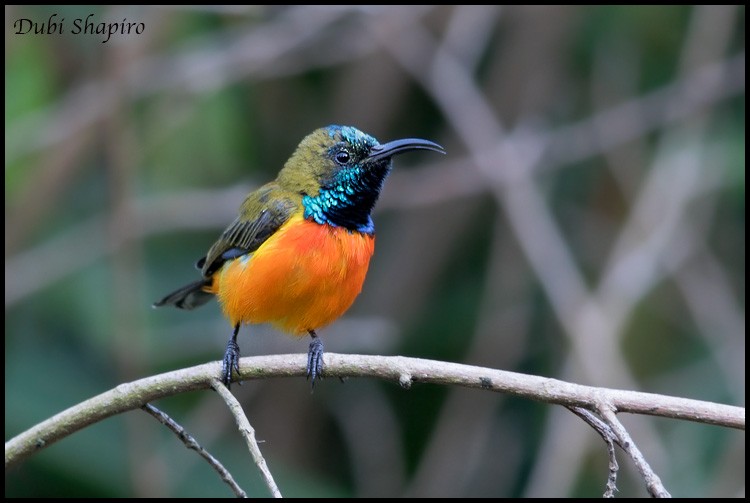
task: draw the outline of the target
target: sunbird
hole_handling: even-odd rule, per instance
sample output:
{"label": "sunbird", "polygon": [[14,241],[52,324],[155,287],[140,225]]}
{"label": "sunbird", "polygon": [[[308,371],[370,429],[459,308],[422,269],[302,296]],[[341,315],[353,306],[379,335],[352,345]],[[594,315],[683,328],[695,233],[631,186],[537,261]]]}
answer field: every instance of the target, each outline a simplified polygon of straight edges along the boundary
{"label": "sunbird", "polygon": [[316,130],[304,138],[273,181],[248,194],[241,206],[237,217],[196,264],[202,275],[201,279],[176,290],[155,303],[154,307],[169,305],[190,311],[215,297],[234,330],[224,353],[221,380],[229,388],[233,370],[239,371],[240,350],[236,339],[242,324],[270,323],[283,331],[299,336],[311,335],[307,358],[307,375],[313,385],[322,372],[324,347],[315,330],[329,324],[344,314],[361,291],[374,249],[375,233],[371,213],[392,166],[393,155],[420,149],[446,153],[440,145],[424,139],[403,139],[381,144],[373,137],[351,126],[333,125]]}

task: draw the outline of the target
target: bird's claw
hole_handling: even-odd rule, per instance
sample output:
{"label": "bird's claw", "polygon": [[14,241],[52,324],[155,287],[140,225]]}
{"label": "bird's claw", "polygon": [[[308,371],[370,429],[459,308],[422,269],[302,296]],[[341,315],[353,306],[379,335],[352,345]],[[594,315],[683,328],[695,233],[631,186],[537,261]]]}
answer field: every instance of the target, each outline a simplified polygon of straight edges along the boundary
{"label": "bird's claw", "polygon": [[239,346],[235,340],[230,339],[227,346],[223,359],[222,372],[222,381],[227,388],[230,389],[232,378],[232,371],[236,370],[239,375],[239,365],[240,351]]}
{"label": "bird's claw", "polygon": [[322,342],[319,338],[315,337],[310,343],[308,352],[307,363],[307,378],[311,380],[311,386],[314,387],[317,378],[322,378],[323,362],[324,346]]}

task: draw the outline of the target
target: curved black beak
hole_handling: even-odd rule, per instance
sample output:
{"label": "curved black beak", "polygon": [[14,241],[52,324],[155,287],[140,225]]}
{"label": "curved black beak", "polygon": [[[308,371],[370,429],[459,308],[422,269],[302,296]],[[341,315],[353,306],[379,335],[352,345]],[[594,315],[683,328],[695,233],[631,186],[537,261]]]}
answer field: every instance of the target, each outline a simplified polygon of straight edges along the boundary
{"label": "curved black beak", "polygon": [[396,155],[405,152],[413,150],[429,150],[445,154],[443,147],[433,142],[427,140],[410,138],[392,141],[387,143],[374,146],[371,150],[369,155],[366,160],[369,161],[375,161]]}

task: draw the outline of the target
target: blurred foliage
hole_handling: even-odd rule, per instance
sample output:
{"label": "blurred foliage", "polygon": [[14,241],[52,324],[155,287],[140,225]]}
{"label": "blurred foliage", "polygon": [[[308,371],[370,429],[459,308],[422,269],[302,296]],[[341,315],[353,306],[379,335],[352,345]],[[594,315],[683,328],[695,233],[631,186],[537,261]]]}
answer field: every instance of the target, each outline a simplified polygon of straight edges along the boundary
{"label": "blurred foliage", "polygon": [[[377,210],[378,246],[362,296],[344,319],[321,331],[328,351],[418,356],[520,371],[599,386],[618,387],[744,405],[745,207],[744,7],[638,6],[563,7],[429,6],[393,7],[237,6],[196,7],[6,6],[5,150],[6,263],[5,430],[6,440],[60,411],[123,382],[220,358],[230,330],[215,304],[189,313],[149,308],[165,292],[194,278],[193,264],[233,216],[244,192],[274,177],[301,138],[319,126],[351,123],[385,141],[402,137],[427,137],[446,146],[446,158],[415,154],[399,159]],[[392,383],[324,381],[311,395],[307,383],[297,379],[253,382],[236,389],[284,496],[600,496],[607,476],[606,448],[582,422],[559,408],[483,392],[418,385],[406,392]],[[6,472],[6,497],[231,496],[214,472],[153,419],[137,410],[81,430]],[[744,432],[663,419],[626,416],[626,425],[673,496],[744,496]],[[251,496],[268,495],[223,405],[212,393],[193,393],[157,403],[222,461]],[[464,82],[482,94],[491,117],[506,128],[496,143],[543,151],[529,180],[544,204],[542,215],[514,211],[512,179],[502,182],[474,164],[488,155],[465,142],[483,131]],[[306,351],[307,345],[262,326],[241,330],[244,355]],[[404,61],[429,62],[433,55],[409,41],[431,41],[470,78],[441,79]],[[73,20],[93,13],[94,22],[144,22],[142,35],[72,34]],[[574,291],[559,287],[571,271],[612,324],[593,334]],[[64,19],[65,33],[16,35],[12,22],[24,17],[44,24],[51,14]],[[629,460],[620,454],[620,496],[647,494]],[[515,172],[511,156],[493,152],[497,173]],[[572,259],[551,272],[534,255]],[[605,115],[629,103],[637,113]],[[695,181],[681,203],[680,189],[688,178]],[[658,182],[665,169],[672,169],[672,183]],[[704,70],[719,78],[699,80]]]}

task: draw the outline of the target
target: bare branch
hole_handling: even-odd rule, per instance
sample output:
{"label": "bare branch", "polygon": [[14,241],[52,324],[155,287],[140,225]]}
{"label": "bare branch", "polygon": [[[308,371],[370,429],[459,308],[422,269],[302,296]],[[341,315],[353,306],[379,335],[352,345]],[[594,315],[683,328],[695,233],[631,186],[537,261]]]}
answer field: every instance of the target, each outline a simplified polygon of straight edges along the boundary
{"label": "bare branch", "polygon": [[616,483],[619,467],[616,458],[614,444],[613,440],[605,439],[607,445],[609,460],[608,468],[609,472],[605,493],[602,496],[606,498],[614,498],[614,494],[617,490]]}
{"label": "bare branch", "polygon": [[619,439],[618,443],[623,449],[633,460],[638,470],[646,481],[647,489],[652,496],[662,498],[671,496],[665,488],[657,474],[653,471],[632,439],[627,431],[617,418],[613,410],[610,406],[603,404],[599,409],[599,413],[607,424],[611,427]]}
{"label": "bare branch", "polygon": [[212,468],[217,471],[222,480],[226,482],[237,497],[246,498],[247,494],[236,482],[229,471],[213,456],[207,451],[180,425],[164,412],[150,404],[145,404],[141,408],[175,433],[188,449],[194,450],[209,463]]}
{"label": "bare branch", "polygon": [[257,443],[254,430],[250,424],[239,402],[229,390],[215,377],[211,383],[211,387],[219,394],[226,403],[234,416],[240,431],[247,444],[253,459],[261,472],[262,476],[272,495],[276,498],[281,498],[282,496],[264,459]]}
{"label": "bare branch", "polygon": [[[594,411],[602,403],[608,403],[619,411],[681,419],[745,430],[745,408],[657,394],[585,386],[543,377],[461,364],[396,356],[326,354],[325,375],[331,377],[377,377],[395,382],[407,389],[414,382],[455,385],[506,393],[548,403],[582,407]],[[5,447],[5,463],[6,469],[55,442],[87,426],[119,413],[139,408],[151,401],[189,391],[210,388],[221,371],[220,361],[157,375],[126,383],[63,411],[6,442]],[[244,357],[240,362],[240,380],[249,380],[273,377],[303,377],[306,373],[306,356],[299,354]]]}
{"label": "bare branch", "polygon": [[602,438],[607,446],[609,458],[609,470],[605,493],[602,496],[606,498],[613,498],[615,491],[617,491],[616,485],[617,473],[619,469],[616,459],[614,444],[619,444],[619,440],[610,427],[597,416],[588,410],[578,407],[567,407],[568,409],[594,429]]}

